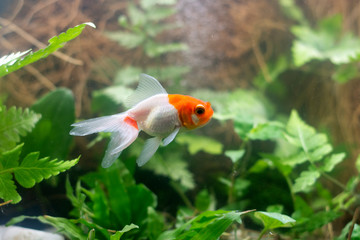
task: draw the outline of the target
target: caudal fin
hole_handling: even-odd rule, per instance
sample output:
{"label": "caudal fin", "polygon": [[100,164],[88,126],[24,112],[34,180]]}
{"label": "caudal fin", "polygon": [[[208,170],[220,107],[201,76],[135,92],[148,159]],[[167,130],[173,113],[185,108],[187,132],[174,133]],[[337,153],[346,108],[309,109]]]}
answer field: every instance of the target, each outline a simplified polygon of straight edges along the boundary
{"label": "caudal fin", "polygon": [[126,113],[124,113],[91,119],[72,124],[75,127],[70,132],[71,135],[79,136],[83,136],[99,132],[113,132],[105,154],[104,158],[102,162],[102,167],[106,168],[111,166],[125,148],[127,148],[131,143],[135,141],[138,135],[139,131],[137,126],[136,121],[129,117]]}

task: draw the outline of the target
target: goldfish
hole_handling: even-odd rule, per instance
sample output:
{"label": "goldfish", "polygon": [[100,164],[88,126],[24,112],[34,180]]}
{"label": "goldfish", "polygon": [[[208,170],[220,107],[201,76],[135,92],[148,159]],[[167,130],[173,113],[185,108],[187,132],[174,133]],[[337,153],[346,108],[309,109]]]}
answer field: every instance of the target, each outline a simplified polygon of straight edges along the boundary
{"label": "goldfish", "polygon": [[71,135],[78,136],[83,136],[99,132],[112,132],[108,146],[101,164],[103,168],[110,167],[119,157],[122,151],[136,140],[141,130],[152,137],[147,139],[141,152],[136,162],[139,167],[148,162],[156,152],[160,145],[165,146],[172,142],[180,130],[192,130],[203,126],[209,122],[213,114],[213,110],[211,104],[190,96],[178,94],[168,94],[159,82],[155,78],[145,74],[140,74],[139,85],[135,90],[127,99],[125,104],[129,109],[122,113],[85,120],[72,124],[73,128],[70,132]]}

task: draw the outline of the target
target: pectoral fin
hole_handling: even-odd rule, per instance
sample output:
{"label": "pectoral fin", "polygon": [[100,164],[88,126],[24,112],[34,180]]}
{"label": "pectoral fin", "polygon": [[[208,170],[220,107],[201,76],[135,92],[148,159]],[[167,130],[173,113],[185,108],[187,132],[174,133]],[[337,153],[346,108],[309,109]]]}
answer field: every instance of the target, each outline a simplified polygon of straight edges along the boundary
{"label": "pectoral fin", "polygon": [[176,127],[178,128],[175,128],[175,130],[163,140],[163,146],[167,146],[170,142],[172,142],[178,133],[180,129],[180,127]]}
{"label": "pectoral fin", "polygon": [[154,155],[158,148],[161,142],[161,138],[157,137],[156,137],[146,140],[146,141],[143,149],[141,153],[136,162],[140,168],[142,166],[149,161],[152,156]]}

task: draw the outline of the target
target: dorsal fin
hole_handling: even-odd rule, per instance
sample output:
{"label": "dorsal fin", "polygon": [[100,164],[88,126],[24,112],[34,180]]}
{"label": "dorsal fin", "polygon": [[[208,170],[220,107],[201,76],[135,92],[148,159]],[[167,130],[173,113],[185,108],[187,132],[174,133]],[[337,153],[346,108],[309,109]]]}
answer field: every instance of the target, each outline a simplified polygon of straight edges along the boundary
{"label": "dorsal fin", "polygon": [[159,94],[167,94],[166,90],[160,84],[157,79],[146,74],[140,74],[139,84],[135,91],[126,99],[125,105],[130,108],[142,101],[152,96]]}

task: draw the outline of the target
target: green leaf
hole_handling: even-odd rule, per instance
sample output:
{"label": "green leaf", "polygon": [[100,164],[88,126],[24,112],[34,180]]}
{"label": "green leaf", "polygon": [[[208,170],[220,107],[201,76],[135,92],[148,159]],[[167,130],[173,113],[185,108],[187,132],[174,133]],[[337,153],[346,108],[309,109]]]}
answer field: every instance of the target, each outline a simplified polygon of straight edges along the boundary
{"label": "green leaf", "polygon": [[155,7],[157,6],[155,5],[171,5],[176,4],[176,0],[141,0],[140,3],[141,7],[145,9],[149,9]]}
{"label": "green leaf", "polygon": [[345,83],[357,77],[358,75],[358,70],[357,65],[353,63],[351,63],[347,64],[337,65],[335,71],[332,76],[332,79],[338,82],[339,83]]}
{"label": "green leaf", "polygon": [[355,165],[355,166],[358,172],[360,172],[360,156],[359,154],[356,160]]}
{"label": "green leaf", "polygon": [[326,172],[331,172],[338,163],[342,162],[346,155],[345,153],[339,153],[337,154],[333,154],[330,156],[326,158],[325,157],[324,164],[321,169]]}
{"label": "green leaf", "polygon": [[[349,231],[353,224],[353,223],[351,220],[342,230],[340,235],[334,239],[337,240],[345,240],[349,239],[348,237]],[[356,223],[355,222],[351,237],[351,240],[360,240],[360,225]]]}
{"label": "green leaf", "polygon": [[22,146],[23,145],[18,145],[18,146],[11,150],[4,152],[0,153],[0,198],[6,201],[12,200],[11,204],[12,203],[17,203],[21,201],[21,196],[17,193],[16,189],[16,185],[12,179],[12,168],[18,166],[19,157],[21,152]]}
{"label": "green leaf", "polygon": [[208,210],[211,204],[211,197],[209,193],[206,189],[204,189],[198,193],[195,199],[195,205],[196,209],[200,211],[201,212]]}
{"label": "green leaf", "polygon": [[167,53],[173,52],[184,51],[188,50],[188,46],[186,44],[180,43],[179,43],[159,44],[151,41],[147,41],[144,47],[146,54],[151,58],[159,57],[160,56]]}
{"label": "green leaf", "polygon": [[110,236],[110,240],[117,240],[121,239],[121,236],[125,233],[131,231],[132,229],[136,229],[140,227],[134,224],[129,224],[131,225],[126,225],[122,230],[118,231],[114,234]]}
{"label": "green leaf", "polygon": [[142,73],[142,69],[138,68],[139,67],[128,66],[123,68],[122,68],[119,70],[117,72],[114,79],[114,83],[117,85],[122,85],[122,86],[131,84],[138,83],[139,79],[139,75]]}
{"label": "green leaf", "polygon": [[219,142],[215,140],[208,137],[199,136],[197,135],[187,134],[183,134],[178,136],[175,140],[177,143],[182,144],[186,144],[191,155],[192,154],[193,155],[200,151],[203,151],[207,153],[214,154],[221,154],[223,145]]}
{"label": "green leaf", "polygon": [[313,214],[311,214],[308,218],[302,219],[299,220],[299,224],[296,225],[293,229],[293,231],[300,233],[302,233],[307,232],[305,231],[311,232],[317,229],[319,229],[323,226],[331,222],[340,217],[343,213],[330,210],[328,211],[323,211]]}
{"label": "green leaf", "polygon": [[106,97],[112,100],[112,101],[118,105],[120,104],[124,104],[124,103],[127,98],[133,91],[133,89],[125,87],[120,85],[120,86],[114,85],[116,86],[111,86],[100,90],[94,91],[93,92],[93,101],[98,101],[99,103],[99,99],[103,97]]}
{"label": "green leaf", "polygon": [[244,155],[245,154],[245,150],[243,149],[239,150],[229,150],[225,151],[225,155],[231,159],[233,163],[235,163],[241,159]]}
{"label": "green leaf", "polygon": [[282,8],[284,14],[289,17],[297,21],[303,25],[307,25],[308,23],[306,18],[302,12],[301,8],[299,8],[296,4],[295,0],[279,0],[279,3]]}
{"label": "green leaf", "polygon": [[292,49],[295,65],[299,67],[312,60],[328,60],[336,65],[350,63],[360,52],[360,39],[356,38],[350,33],[343,33],[341,26],[342,26],[342,19],[341,15],[335,15],[319,22],[318,26],[315,30],[306,25],[302,25],[293,27],[292,32],[298,38],[294,41]]}
{"label": "green leaf", "polygon": [[149,11],[146,12],[146,16],[148,20],[153,21],[159,21],[167,18],[171,16],[176,13],[176,12],[175,8],[164,7],[160,7],[158,6],[154,8],[153,8]]}
{"label": "green leaf", "polygon": [[90,23],[85,23],[78,25],[73,28],[69,28],[66,32],[54,37],[49,40],[49,45],[45,48],[39,50],[35,52],[32,52],[23,58],[17,58],[17,60],[8,62],[6,64],[0,65],[0,77],[4,76],[10,73],[36,61],[42,58],[46,58],[49,55],[65,45],[65,43],[75,38],[80,35],[83,30],[86,26],[90,26],[95,28],[95,24],[88,22]]}
{"label": "green leaf", "polygon": [[229,212],[224,214],[220,217],[218,217],[212,222],[205,227],[200,230],[195,236],[190,239],[195,240],[201,240],[205,239],[210,240],[215,240],[219,238],[234,221],[240,223],[242,222],[240,216],[243,214],[240,212]]}
{"label": "green leaf", "polygon": [[164,231],[165,225],[165,220],[162,214],[157,213],[155,209],[152,207],[148,207],[146,223],[146,235],[150,240],[154,240],[158,238],[158,236]]}
{"label": "green leaf", "polygon": [[267,212],[257,211],[259,212],[255,212],[255,217],[261,220],[266,230],[274,229],[282,227],[291,227],[295,225],[296,220],[286,215],[275,212]]}
{"label": "green leaf", "polygon": [[247,135],[249,139],[254,140],[264,140],[262,141],[269,140],[279,138],[283,136],[284,125],[280,122],[270,121],[272,122],[261,123],[252,128]]}
{"label": "green leaf", "polygon": [[79,160],[79,158],[73,160],[65,161],[55,159],[51,161],[49,157],[38,159],[39,153],[35,152],[33,153],[29,153],[24,159],[21,163],[19,167],[14,167],[13,169],[15,177],[19,184],[26,188],[31,188],[37,183],[56,175],[67,170],[76,165]]}
{"label": "green leaf", "polygon": [[312,127],[306,124],[299,116],[297,112],[294,109],[291,113],[290,118],[286,127],[286,131],[285,138],[292,144],[298,147],[302,148],[306,156],[309,160],[313,162],[318,161],[322,159],[332,151],[332,146],[327,143],[327,138],[325,134],[316,133],[316,130]]}
{"label": "green leaf", "polygon": [[170,147],[169,145],[163,152],[163,154],[155,153],[156,161],[149,161],[144,167],[145,169],[149,169],[153,171],[158,175],[162,175],[168,177],[174,181],[180,183],[180,185],[186,189],[194,189],[195,185],[192,173],[188,169],[188,165],[181,157],[180,153],[175,152],[170,149],[166,149]]}
{"label": "green leaf", "polygon": [[23,110],[20,108],[12,107],[7,110],[5,106],[0,106],[0,152],[14,148],[16,143],[20,142],[20,136],[24,136],[33,129],[35,125],[38,121],[40,119],[41,115],[34,112],[28,109]]}
{"label": "green leaf", "polygon": [[22,52],[12,53],[8,55],[6,55],[0,58],[0,68],[3,65],[8,64],[6,65],[11,65],[15,63],[17,59],[18,60],[21,57],[28,53],[29,53],[30,50],[29,50]]}
{"label": "green leaf", "polygon": [[234,222],[240,223],[242,222],[240,216],[248,212],[227,211],[218,210],[216,211],[207,211],[188,221],[175,230],[167,231],[159,236],[158,240],[168,240],[179,239],[190,240],[199,239],[215,240],[219,238],[224,231]]}
{"label": "green leaf", "polygon": [[19,164],[19,156],[22,149],[22,145],[19,145],[12,150],[5,152],[1,153],[0,158],[0,198],[4,199],[4,201],[12,200],[13,204],[17,203],[22,199],[16,191],[16,187],[12,178],[12,173],[14,173],[15,177],[19,184],[23,186],[28,188],[34,186],[34,184],[57,174],[70,168],[76,164],[79,159],[68,161],[49,160],[49,158],[45,158],[38,160],[39,154],[35,152],[27,155],[23,161]]}
{"label": "green leaf", "polygon": [[35,112],[39,113],[43,116],[31,133],[24,138],[25,145],[23,149],[23,155],[27,154],[34,151],[40,151],[41,157],[49,156],[51,158],[66,159],[72,142],[73,137],[69,135],[71,129],[71,125],[75,120],[75,116],[74,97],[71,91],[63,88],[59,88],[47,94],[37,101],[31,108]]}
{"label": "green leaf", "polygon": [[314,185],[317,180],[320,176],[320,174],[318,171],[312,170],[308,170],[310,171],[305,171],[301,172],[300,177],[299,177],[295,180],[295,184],[293,186],[293,190],[295,193],[298,192],[303,192],[308,190],[309,188],[310,187]]}
{"label": "green leaf", "polygon": [[119,31],[116,31],[112,32],[105,32],[105,36],[106,36],[110,39],[117,42],[122,46],[128,49],[132,49],[141,45],[142,45],[145,40],[145,35],[140,33],[130,32]]}

